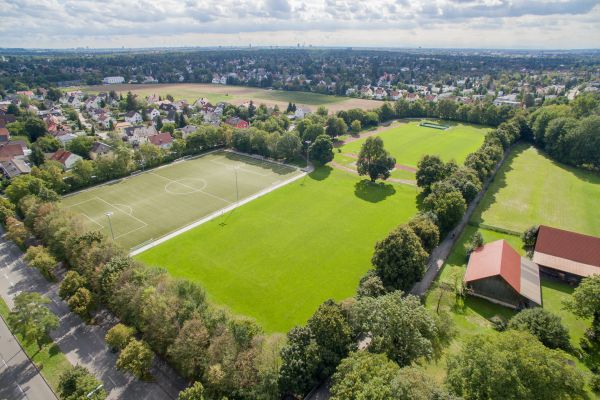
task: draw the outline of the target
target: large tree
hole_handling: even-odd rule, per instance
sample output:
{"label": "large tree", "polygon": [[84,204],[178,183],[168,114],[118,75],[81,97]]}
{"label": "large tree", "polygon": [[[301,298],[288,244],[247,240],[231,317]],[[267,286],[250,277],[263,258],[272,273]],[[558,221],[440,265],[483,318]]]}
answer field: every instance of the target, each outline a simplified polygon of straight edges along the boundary
{"label": "large tree", "polygon": [[577,316],[581,318],[593,318],[591,331],[592,337],[596,342],[600,343],[600,275],[596,274],[582,279],[582,280],[578,287],[574,291],[571,299],[565,303],[566,307],[570,310]]}
{"label": "large tree", "polygon": [[321,360],[320,371],[321,369],[321,378],[329,376],[334,370],[342,358],[346,357],[354,342],[350,326],[339,305],[332,300],[326,300],[315,312],[308,322],[308,326],[318,346]]}
{"label": "large tree", "polygon": [[84,399],[101,400],[105,399],[107,395],[100,382],[83,366],[77,365],[62,373],[59,378],[58,388],[58,392],[62,400],[80,400]]}
{"label": "large tree", "polygon": [[408,225],[414,232],[418,236],[425,251],[429,253],[438,245],[440,237],[439,227],[436,225],[435,216],[430,213],[420,213],[411,219],[408,223]]}
{"label": "large tree", "polygon": [[432,184],[441,180],[445,177],[446,171],[445,164],[438,155],[426,155],[418,162],[416,175],[417,185],[429,193]]}
{"label": "large tree", "polygon": [[467,206],[465,201],[460,191],[456,190],[451,191],[431,192],[425,199],[423,204],[426,210],[431,211],[437,216],[439,226],[442,234],[446,234],[458,223],[465,213]]}
{"label": "large tree", "polygon": [[10,313],[8,317],[8,323],[12,330],[22,336],[26,343],[36,343],[39,349],[41,344],[51,330],[56,329],[59,324],[59,318],[45,305],[50,303],[50,300],[36,292],[22,292],[14,298],[14,308]]}
{"label": "large tree", "polygon": [[375,353],[386,353],[388,357],[396,362],[401,366],[405,366],[422,357],[430,359],[437,355],[442,344],[447,342],[448,337],[451,333],[449,329],[439,329],[439,324],[435,317],[429,313],[416,296],[411,295],[404,297],[402,291],[397,291],[378,297],[363,297],[353,305],[350,312],[352,325],[356,331],[372,337],[368,350]]}
{"label": "large tree", "polygon": [[367,138],[360,151],[357,163],[357,168],[359,175],[368,175],[371,181],[373,182],[377,179],[387,179],[390,175],[391,171],[394,167],[396,162],[394,158],[390,156],[388,152],[384,148],[383,140],[377,136],[372,136]]}
{"label": "large tree", "polygon": [[466,400],[521,399],[541,400],[550,399],[571,399],[584,398],[584,379],[564,351],[548,349],[533,336],[526,332],[510,330],[499,334],[478,335],[467,338],[459,354],[449,355],[448,364],[447,384],[453,392]]}
{"label": "large tree", "polygon": [[208,365],[208,348],[210,344],[210,335],[204,324],[200,318],[194,317],[184,323],[177,337],[172,345],[168,348],[168,354],[183,375],[188,378],[200,378]]}
{"label": "large tree", "polygon": [[394,362],[389,360],[385,354],[373,354],[365,351],[353,353],[341,362],[332,378],[331,400],[361,399],[378,400],[386,400],[392,398],[391,382],[397,375],[400,369],[398,365]]}
{"label": "large tree", "polygon": [[319,135],[309,147],[309,158],[321,164],[325,164],[333,160],[334,156],[333,149],[333,144],[332,140],[329,136],[325,135]]}
{"label": "large tree", "polygon": [[205,400],[204,393],[204,388],[200,381],[196,381],[193,385],[187,388],[180,392],[178,396],[178,400]]}
{"label": "large tree", "polygon": [[299,153],[301,149],[302,145],[299,137],[295,134],[290,132],[286,132],[278,139],[277,144],[277,154],[281,157],[288,161],[294,159]]}
{"label": "large tree", "polygon": [[128,344],[122,351],[119,356],[116,363],[117,368],[130,373],[140,379],[147,379],[149,376],[149,372],[154,358],[154,354],[148,345],[144,342],[133,339]]}
{"label": "large tree", "polygon": [[560,348],[567,351],[571,349],[569,338],[569,333],[566,327],[563,325],[560,317],[542,308],[532,308],[521,311],[509,320],[508,328],[513,329],[527,331],[535,336],[546,346],[553,349]]}
{"label": "large tree", "polygon": [[319,351],[319,347],[313,337],[309,328],[303,327],[295,327],[287,333],[287,343],[281,351],[282,364],[279,373],[278,381],[279,387],[282,393],[288,393],[298,395],[305,395],[318,381],[318,369],[321,361]]}
{"label": "large tree", "polygon": [[43,136],[47,133],[47,129],[45,123],[41,119],[33,117],[28,117],[23,123],[23,129],[25,133],[29,138],[32,143],[36,141],[39,138]]}
{"label": "large tree", "polygon": [[424,272],[428,254],[423,247],[420,239],[410,227],[406,226],[400,226],[389,233],[387,237],[376,243],[372,261],[377,273],[382,280],[385,286],[395,289],[410,290],[413,284],[422,278]]}

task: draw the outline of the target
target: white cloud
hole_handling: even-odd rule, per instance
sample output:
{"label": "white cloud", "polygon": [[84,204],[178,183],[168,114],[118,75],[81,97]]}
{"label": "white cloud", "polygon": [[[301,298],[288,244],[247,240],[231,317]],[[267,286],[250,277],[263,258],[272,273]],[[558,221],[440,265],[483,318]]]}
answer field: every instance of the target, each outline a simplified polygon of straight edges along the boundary
{"label": "white cloud", "polygon": [[373,0],[365,1],[343,0],[222,0],[215,2],[192,0],[163,0],[159,2],[147,0],[0,0],[0,47],[108,47],[123,46],[134,47],[255,44],[260,45],[293,45],[298,42],[317,45],[333,45],[475,47],[525,47],[566,48],[597,47],[600,42],[600,3],[596,0]]}

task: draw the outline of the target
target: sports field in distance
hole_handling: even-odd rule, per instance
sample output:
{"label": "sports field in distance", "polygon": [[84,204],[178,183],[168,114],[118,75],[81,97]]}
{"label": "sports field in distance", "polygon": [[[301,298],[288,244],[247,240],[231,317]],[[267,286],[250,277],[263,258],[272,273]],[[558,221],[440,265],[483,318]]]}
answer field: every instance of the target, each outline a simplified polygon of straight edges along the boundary
{"label": "sports field in distance", "polygon": [[486,194],[473,219],[475,222],[520,232],[532,225],[543,224],[587,234],[600,236],[600,174],[589,172],[557,163],[534,147],[522,143],[515,147],[496,177]]}
{"label": "sports field in distance", "polygon": [[[158,238],[204,217],[216,211],[265,189],[282,182],[300,173],[296,168],[284,166],[228,152],[220,151],[193,159],[179,162],[162,167],[106,185],[93,188],[62,199],[62,206],[84,215],[91,229],[98,229],[110,237],[111,235],[108,213],[112,213],[110,220],[115,241],[127,249]],[[238,183],[236,188],[236,170]]]}
{"label": "sports field in distance", "polygon": [[153,94],[164,97],[169,94],[176,100],[185,100],[191,103],[203,97],[214,103],[225,102],[237,105],[253,100],[257,105],[263,103],[269,106],[277,105],[284,111],[289,102],[307,106],[314,111],[322,105],[328,108],[330,112],[359,108],[367,110],[374,109],[381,106],[381,101],[320,94],[309,92],[274,90],[251,87],[195,83],[180,83],[178,84],[134,84],[100,85],[80,87],[73,87],[68,89],[79,89],[91,93],[105,92],[113,90],[124,95],[129,91],[142,97],[148,96]]}
{"label": "sports field in distance", "polygon": [[[403,122],[391,128],[380,130],[376,135],[382,138],[385,147],[396,160],[398,166],[392,173],[392,178],[409,179],[415,180],[414,172],[420,159],[426,154],[437,154],[445,161],[455,160],[461,165],[468,154],[475,151],[483,143],[485,135],[491,128],[465,124],[451,123],[451,128],[443,130],[419,126],[420,121],[412,121],[410,122]],[[340,152],[335,154],[335,162],[354,169],[356,160],[366,137],[346,143],[340,148]]]}
{"label": "sports field in distance", "polygon": [[148,265],[164,266],[172,275],[196,281],[206,288],[209,297],[213,302],[228,306],[234,313],[254,317],[267,332],[286,332],[295,325],[304,323],[324,300],[331,298],[342,300],[354,294],[360,278],[371,266],[370,262],[375,242],[383,238],[391,229],[405,222],[416,213],[416,188],[407,185],[395,184],[371,184],[356,175],[326,166],[319,168],[309,175],[241,207],[226,215],[195,228],[140,254],[136,257]]}

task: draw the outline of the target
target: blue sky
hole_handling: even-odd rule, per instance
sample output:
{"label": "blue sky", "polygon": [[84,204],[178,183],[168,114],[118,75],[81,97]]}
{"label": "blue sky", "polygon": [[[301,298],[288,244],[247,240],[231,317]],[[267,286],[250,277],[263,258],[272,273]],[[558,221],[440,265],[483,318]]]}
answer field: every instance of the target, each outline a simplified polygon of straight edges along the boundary
{"label": "blue sky", "polygon": [[213,1],[167,0],[156,1],[142,0],[0,0],[0,47],[124,47],[271,45],[358,46],[411,47],[508,48],[600,48],[600,0],[417,0],[379,0],[357,1],[319,0],[223,0]]}

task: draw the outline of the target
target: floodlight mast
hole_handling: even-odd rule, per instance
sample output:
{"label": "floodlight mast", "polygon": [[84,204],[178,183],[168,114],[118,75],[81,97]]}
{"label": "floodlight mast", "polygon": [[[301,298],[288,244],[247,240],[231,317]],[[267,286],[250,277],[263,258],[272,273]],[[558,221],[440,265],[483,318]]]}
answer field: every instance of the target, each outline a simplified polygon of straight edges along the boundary
{"label": "floodlight mast", "polygon": [[111,218],[110,218],[113,214],[113,212],[111,211],[109,211],[104,214],[107,216],[109,224],[111,235],[113,241],[114,243],[115,237],[114,239],[114,234],[111,221]]}

